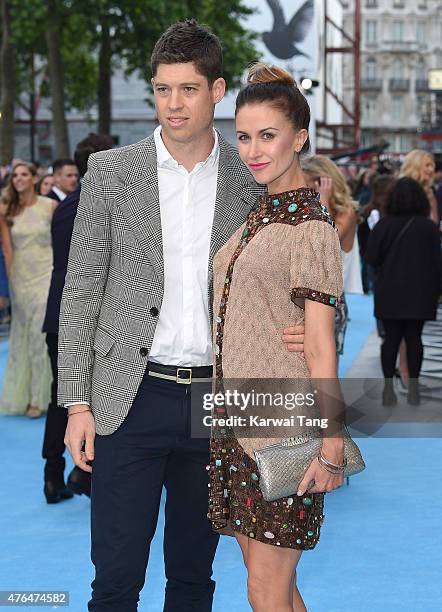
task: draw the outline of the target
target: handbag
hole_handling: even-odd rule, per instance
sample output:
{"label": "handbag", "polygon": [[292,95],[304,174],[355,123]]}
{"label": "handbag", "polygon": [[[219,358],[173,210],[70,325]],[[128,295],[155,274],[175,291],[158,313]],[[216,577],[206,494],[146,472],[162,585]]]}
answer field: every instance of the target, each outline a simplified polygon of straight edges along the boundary
{"label": "handbag", "polygon": [[[265,501],[272,501],[296,494],[305,473],[311,463],[319,454],[322,443],[322,437],[319,431],[312,430],[291,438],[285,439],[278,443],[254,451],[256,461],[260,475],[259,484]],[[344,456],[346,460],[346,466],[343,473],[344,476],[350,476],[365,470],[365,464],[359,449],[344,424],[343,430],[344,448]]]}

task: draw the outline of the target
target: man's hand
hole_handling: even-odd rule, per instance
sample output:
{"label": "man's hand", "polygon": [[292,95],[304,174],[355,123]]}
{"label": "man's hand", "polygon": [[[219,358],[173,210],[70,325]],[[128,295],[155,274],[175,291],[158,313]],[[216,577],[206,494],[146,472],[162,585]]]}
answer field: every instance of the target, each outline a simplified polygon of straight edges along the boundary
{"label": "man's hand", "polygon": [[64,442],[70,453],[76,466],[85,471],[91,473],[93,468],[85,462],[89,461],[93,461],[94,457],[95,421],[91,410],[85,410],[85,405],[74,405],[68,407],[68,414],[71,414],[68,419]]}
{"label": "man's hand", "polygon": [[286,345],[288,351],[293,352],[299,352],[303,354],[304,350],[304,326],[300,325],[286,328],[283,331],[282,340]]}

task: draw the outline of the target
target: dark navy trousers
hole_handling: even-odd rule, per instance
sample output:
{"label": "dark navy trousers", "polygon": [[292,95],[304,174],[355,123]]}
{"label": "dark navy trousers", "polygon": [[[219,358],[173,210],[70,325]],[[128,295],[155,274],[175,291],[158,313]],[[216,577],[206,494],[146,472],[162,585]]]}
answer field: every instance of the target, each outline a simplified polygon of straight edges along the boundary
{"label": "dark navy trousers", "polygon": [[96,572],[92,587],[92,598],[88,605],[89,612],[136,612],[140,591],[144,584],[151,541],[155,533],[163,485],[166,490],[164,545],[164,557],[166,581],[164,612],[211,612],[215,584],[212,578],[212,565],[219,537],[212,530],[207,517],[209,440],[192,438],[190,428],[190,386],[151,377],[146,374],[129,413],[123,424],[112,435],[96,437],[92,479],[91,512],[92,559]]}

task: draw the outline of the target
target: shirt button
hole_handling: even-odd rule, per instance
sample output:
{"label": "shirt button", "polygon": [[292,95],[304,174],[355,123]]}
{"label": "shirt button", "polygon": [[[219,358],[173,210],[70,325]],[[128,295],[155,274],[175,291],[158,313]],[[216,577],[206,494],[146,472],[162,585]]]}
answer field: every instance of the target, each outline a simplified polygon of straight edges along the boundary
{"label": "shirt button", "polygon": [[139,352],[141,356],[146,357],[148,354],[149,353],[148,348],[144,347],[141,347]]}
{"label": "shirt button", "polygon": [[151,316],[155,317],[158,316],[159,312],[158,308],[156,307],[151,307],[149,313],[150,311]]}

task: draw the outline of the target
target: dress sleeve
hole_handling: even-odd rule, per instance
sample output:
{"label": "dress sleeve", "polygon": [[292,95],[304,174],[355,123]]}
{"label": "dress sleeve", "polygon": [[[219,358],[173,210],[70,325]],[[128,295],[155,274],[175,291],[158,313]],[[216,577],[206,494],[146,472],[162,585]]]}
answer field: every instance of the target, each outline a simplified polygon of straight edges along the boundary
{"label": "dress sleeve", "polygon": [[297,306],[304,307],[304,300],[308,299],[335,307],[338,303],[343,291],[343,276],[341,252],[338,234],[335,228],[327,222],[313,220],[302,223],[294,228],[291,255],[291,299]]}

